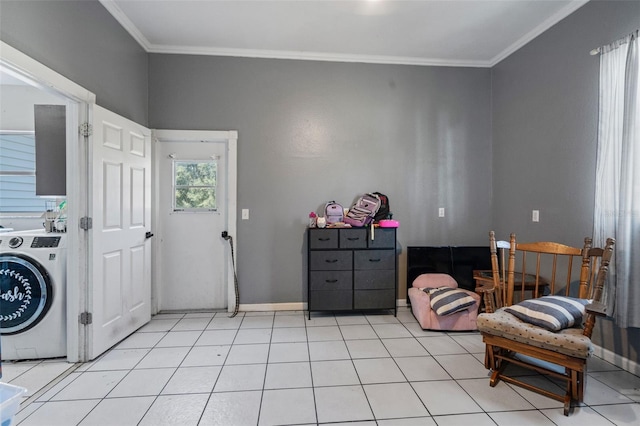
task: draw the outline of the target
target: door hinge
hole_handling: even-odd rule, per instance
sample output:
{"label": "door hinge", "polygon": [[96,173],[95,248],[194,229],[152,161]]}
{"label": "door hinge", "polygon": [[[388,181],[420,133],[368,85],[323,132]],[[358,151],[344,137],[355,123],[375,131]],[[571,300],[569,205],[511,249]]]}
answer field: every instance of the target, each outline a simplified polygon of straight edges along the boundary
{"label": "door hinge", "polygon": [[84,137],[88,137],[92,135],[93,131],[93,128],[91,124],[87,123],[82,123],[79,127],[79,131],[80,135]]}
{"label": "door hinge", "polygon": [[79,323],[82,325],[87,325],[92,324],[92,313],[86,312],[84,312],[79,315]]}
{"label": "door hinge", "polygon": [[92,229],[92,218],[88,217],[84,217],[80,218],[80,228],[83,230],[87,230]]}

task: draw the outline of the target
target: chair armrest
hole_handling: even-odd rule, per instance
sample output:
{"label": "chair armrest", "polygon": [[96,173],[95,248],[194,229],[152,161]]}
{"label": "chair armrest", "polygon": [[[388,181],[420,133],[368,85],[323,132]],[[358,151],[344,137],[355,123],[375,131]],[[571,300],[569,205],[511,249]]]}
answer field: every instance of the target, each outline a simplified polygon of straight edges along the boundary
{"label": "chair armrest", "polygon": [[605,304],[601,302],[594,302],[585,306],[585,311],[588,313],[594,314],[600,316],[606,316],[606,308],[607,308]]}
{"label": "chair armrest", "polygon": [[499,307],[497,302],[495,292],[495,287],[484,287],[482,290],[482,295],[484,303],[484,307],[485,313],[494,313],[497,309]]}

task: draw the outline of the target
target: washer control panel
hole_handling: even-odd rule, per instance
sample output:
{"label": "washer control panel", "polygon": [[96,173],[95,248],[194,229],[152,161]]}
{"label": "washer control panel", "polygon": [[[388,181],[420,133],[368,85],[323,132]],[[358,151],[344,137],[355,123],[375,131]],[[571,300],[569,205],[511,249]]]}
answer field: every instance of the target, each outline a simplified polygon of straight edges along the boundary
{"label": "washer control panel", "polygon": [[34,235],[26,232],[19,234],[0,234],[0,253],[13,250],[24,251],[28,251],[33,249],[39,252],[43,250],[51,250],[66,249],[66,234],[58,234],[46,233],[43,231]]}
{"label": "washer control panel", "polygon": [[34,238],[31,244],[31,248],[54,248],[59,246],[61,238],[60,236],[48,236],[46,237],[34,237]]}

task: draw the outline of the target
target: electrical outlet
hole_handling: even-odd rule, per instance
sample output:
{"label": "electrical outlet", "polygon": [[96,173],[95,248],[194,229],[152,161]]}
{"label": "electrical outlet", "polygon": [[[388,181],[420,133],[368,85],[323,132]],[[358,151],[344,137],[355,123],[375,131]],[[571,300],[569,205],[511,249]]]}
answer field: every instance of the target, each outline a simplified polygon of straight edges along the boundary
{"label": "electrical outlet", "polygon": [[532,213],[532,222],[539,222],[539,210],[533,210]]}
{"label": "electrical outlet", "polygon": [[242,209],[242,220],[248,220],[249,218],[249,209]]}
{"label": "electrical outlet", "polygon": [[441,217],[445,217],[445,209],[446,208],[443,207],[439,208],[438,212],[438,216]]}

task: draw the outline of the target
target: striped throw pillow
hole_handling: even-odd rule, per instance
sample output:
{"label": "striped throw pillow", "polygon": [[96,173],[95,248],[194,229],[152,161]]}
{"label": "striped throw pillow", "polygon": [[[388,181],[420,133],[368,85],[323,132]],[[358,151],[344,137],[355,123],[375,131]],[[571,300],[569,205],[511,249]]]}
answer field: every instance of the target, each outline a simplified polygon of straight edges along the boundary
{"label": "striped throw pillow", "polygon": [[443,316],[448,315],[465,310],[475,303],[475,299],[466,291],[461,289],[448,287],[442,287],[438,288],[425,288],[424,291],[428,293],[430,297],[430,303],[432,308],[438,315]]}
{"label": "striped throw pillow", "polygon": [[515,305],[505,308],[505,310],[523,321],[546,329],[550,331],[558,331],[567,328],[572,327],[576,324],[581,325],[583,317],[585,313],[585,306],[591,302],[591,300],[560,296],[545,296],[540,298],[523,301]]}

